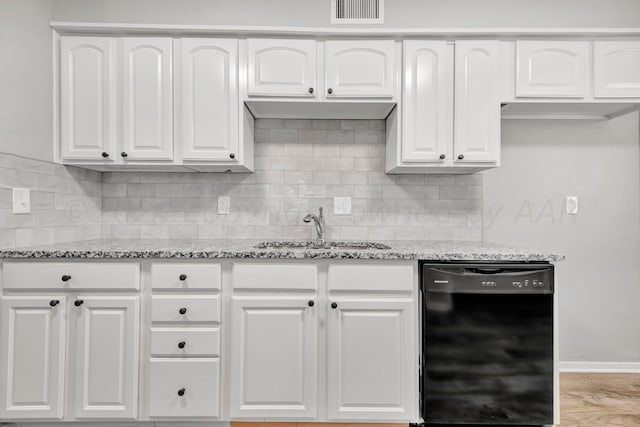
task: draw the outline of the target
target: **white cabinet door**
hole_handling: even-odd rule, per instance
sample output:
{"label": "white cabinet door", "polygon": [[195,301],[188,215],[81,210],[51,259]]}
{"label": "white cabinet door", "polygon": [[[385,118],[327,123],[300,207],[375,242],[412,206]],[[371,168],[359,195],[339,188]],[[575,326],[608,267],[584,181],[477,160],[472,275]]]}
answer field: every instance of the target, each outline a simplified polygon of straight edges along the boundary
{"label": "white cabinet door", "polygon": [[116,158],[115,135],[115,86],[114,63],[115,46],[114,39],[105,37],[60,37],[60,109],[61,155],[63,160],[88,160],[109,162]]}
{"label": "white cabinet door", "polygon": [[122,48],[121,57],[123,98],[122,103],[122,134],[124,161],[169,160],[173,159],[173,124],[172,63],[172,40],[168,38],[144,38],[128,37],[122,39]]}
{"label": "white cabinet door", "polygon": [[454,159],[455,164],[474,163],[498,163],[500,146],[500,117],[499,84],[500,76],[499,63],[499,47],[497,41],[473,41],[456,41],[455,66],[454,149]]}
{"label": "white cabinet door", "polygon": [[618,98],[640,97],[640,41],[598,41],[594,43],[594,97],[614,97]]}
{"label": "white cabinet door", "polygon": [[588,56],[589,42],[583,41],[516,41],[516,97],[572,97],[581,98],[587,96],[587,79],[589,63]]}
{"label": "white cabinet door", "polygon": [[451,149],[453,138],[453,46],[444,41],[404,41],[404,56],[403,119],[402,161],[409,163],[417,162],[422,163],[442,163],[451,156]]}
{"label": "white cabinet door", "polygon": [[365,301],[347,301],[333,300],[337,307],[329,309],[328,328],[328,414],[330,420],[384,420],[407,421],[414,417],[417,388],[417,354],[411,350],[415,348],[415,330],[412,302],[371,300]]}
{"label": "white cabinet door", "polygon": [[295,298],[290,299],[244,298],[234,298],[232,305],[231,355],[231,417],[240,418],[287,418],[308,419],[316,417],[317,363],[317,303],[310,307],[307,299]]}
{"label": "white cabinet door", "polygon": [[235,163],[239,162],[238,153],[239,124],[238,113],[238,84],[237,61],[238,41],[233,39],[212,39],[186,38],[176,41],[179,53],[180,81],[178,86],[181,90],[180,95],[180,115],[179,119],[183,159],[187,161],[221,161]]}
{"label": "white cabinet door", "polygon": [[326,41],[326,76],[327,98],[346,97],[393,97],[394,93],[395,47],[395,42],[390,40],[369,40],[335,41]]}
{"label": "white cabinet door", "polygon": [[0,356],[0,419],[63,419],[64,356],[65,346],[64,322],[65,298],[61,297],[44,298],[40,297],[4,297],[1,303]]}
{"label": "white cabinet door", "polygon": [[70,319],[75,334],[75,417],[81,419],[102,419],[106,418],[135,419],[137,415],[138,389],[138,356],[139,352],[138,339],[140,326],[138,297],[78,297],[69,305]]}
{"label": "white cabinet door", "polygon": [[297,96],[314,98],[316,94],[316,40],[262,39],[249,39],[247,43],[248,51],[248,95],[253,96]]}

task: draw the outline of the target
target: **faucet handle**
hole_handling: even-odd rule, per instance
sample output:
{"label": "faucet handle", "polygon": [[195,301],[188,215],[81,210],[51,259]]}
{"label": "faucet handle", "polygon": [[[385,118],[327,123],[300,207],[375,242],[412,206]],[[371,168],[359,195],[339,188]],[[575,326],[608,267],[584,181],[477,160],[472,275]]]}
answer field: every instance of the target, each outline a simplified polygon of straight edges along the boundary
{"label": "faucet handle", "polygon": [[323,215],[323,207],[319,207],[319,217],[322,217]]}

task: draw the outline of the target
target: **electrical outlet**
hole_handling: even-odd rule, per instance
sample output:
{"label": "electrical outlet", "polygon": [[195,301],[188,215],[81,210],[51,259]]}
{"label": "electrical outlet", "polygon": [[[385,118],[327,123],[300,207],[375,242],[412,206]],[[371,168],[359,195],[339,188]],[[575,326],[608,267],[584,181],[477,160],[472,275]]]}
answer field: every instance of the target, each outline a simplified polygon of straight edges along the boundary
{"label": "electrical outlet", "polygon": [[334,204],[333,202],[334,210],[334,215],[351,215],[351,197],[334,197]]}
{"label": "electrical outlet", "polygon": [[230,212],[230,197],[228,196],[219,196],[218,199],[218,214],[223,215],[228,215]]}
{"label": "electrical outlet", "polygon": [[571,215],[577,215],[578,213],[578,209],[579,205],[578,200],[578,196],[567,196],[566,199],[566,214]]}
{"label": "electrical outlet", "polygon": [[25,214],[31,212],[30,199],[30,189],[26,188],[13,188],[12,194],[13,204],[13,214]]}

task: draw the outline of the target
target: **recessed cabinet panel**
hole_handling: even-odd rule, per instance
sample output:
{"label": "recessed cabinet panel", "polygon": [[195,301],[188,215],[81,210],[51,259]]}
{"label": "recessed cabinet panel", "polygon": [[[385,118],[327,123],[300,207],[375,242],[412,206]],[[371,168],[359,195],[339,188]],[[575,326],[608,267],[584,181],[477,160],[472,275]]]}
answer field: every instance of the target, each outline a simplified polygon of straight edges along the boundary
{"label": "recessed cabinet panel", "polygon": [[316,40],[262,39],[249,39],[247,43],[248,51],[248,95],[253,96],[297,96],[314,98],[317,94],[316,81]]}
{"label": "recessed cabinet panel", "polygon": [[64,360],[65,343],[64,322],[65,298],[60,296],[51,298],[33,297],[4,297],[1,303],[0,370],[0,419],[62,419],[63,414]]}
{"label": "recessed cabinet panel", "polygon": [[395,41],[365,40],[343,41],[332,41],[326,41],[326,76],[327,98],[352,97],[393,97],[394,92],[395,48]]}
{"label": "recessed cabinet panel", "polygon": [[173,124],[172,61],[172,40],[168,38],[122,38],[121,64],[123,72],[123,126],[122,133],[124,161],[149,160],[171,160],[173,156]]}
{"label": "recessed cabinet panel", "polygon": [[572,97],[581,98],[587,96],[588,54],[589,42],[577,41],[517,41],[516,46],[516,97]]}
{"label": "recessed cabinet panel", "polygon": [[114,66],[115,44],[112,38],[96,37],[61,37],[60,42],[60,64],[61,154],[63,160],[69,159],[111,162],[116,156],[115,149],[115,73]]}
{"label": "recessed cabinet panel", "polygon": [[402,114],[403,128],[402,161],[407,163],[416,162],[430,162],[443,163],[447,157],[451,156],[451,145],[453,137],[453,104],[453,46],[443,41],[404,41],[404,67],[403,110]]}
{"label": "recessed cabinet panel", "polygon": [[[238,161],[238,103],[237,40],[227,39],[213,39],[185,38],[176,42],[181,51],[181,81],[179,85],[181,89],[181,119],[180,121],[184,161]],[[233,158],[229,157],[233,152]]]}
{"label": "recessed cabinet panel", "polygon": [[231,351],[231,417],[312,418],[316,416],[317,362],[317,306],[309,306],[307,300],[293,299],[268,300],[264,298],[254,299],[234,298],[232,305],[232,322],[235,331]]}
{"label": "recessed cabinet panel", "polygon": [[91,419],[112,418],[133,419],[137,418],[138,386],[138,353],[139,309],[138,297],[85,297],[79,296],[70,307],[70,316],[77,325],[76,333],[75,388],[76,395],[75,416],[79,418]]}
{"label": "recessed cabinet panel", "polygon": [[594,43],[594,97],[612,97],[619,98],[640,97],[640,41],[599,41]]}
{"label": "recessed cabinet panel", "polygon": [[328,407],[330,420],[355,420],[360,419],[383,420],[403,420],[410,419],[415,409],[415,372],[416,356],[412,353],[413,315],[413,306],[411,302],[370,301],[336,301],[337,307],[330,310],[328,324]]}
{"label": "recessed cabinet panel", "polygon": [[454,159],[455,164],[474,163],[499,163],[500,133],[499,68],[499,49],[497,41],[484,41],[475,40],[456,42],[454,134]]}

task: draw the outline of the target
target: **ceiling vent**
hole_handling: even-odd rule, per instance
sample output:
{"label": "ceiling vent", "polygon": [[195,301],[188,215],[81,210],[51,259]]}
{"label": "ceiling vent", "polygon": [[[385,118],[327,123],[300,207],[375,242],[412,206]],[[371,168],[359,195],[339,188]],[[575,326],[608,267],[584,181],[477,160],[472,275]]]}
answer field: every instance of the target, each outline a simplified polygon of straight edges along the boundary
{"label": "ceiling vent", "polygon": [[383,17],[384,13],[384,0],[331,0],[331,24],[382,24],[384,21]]}

